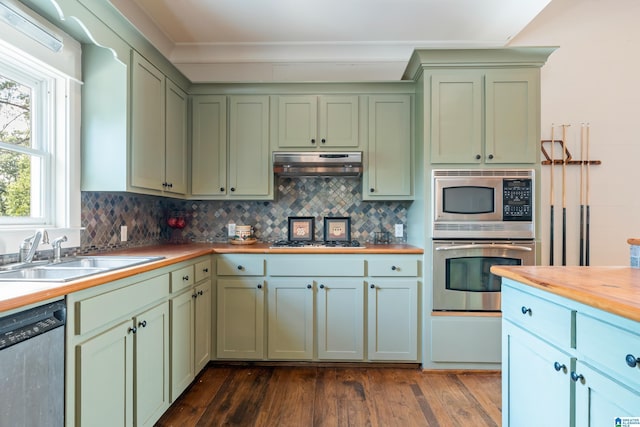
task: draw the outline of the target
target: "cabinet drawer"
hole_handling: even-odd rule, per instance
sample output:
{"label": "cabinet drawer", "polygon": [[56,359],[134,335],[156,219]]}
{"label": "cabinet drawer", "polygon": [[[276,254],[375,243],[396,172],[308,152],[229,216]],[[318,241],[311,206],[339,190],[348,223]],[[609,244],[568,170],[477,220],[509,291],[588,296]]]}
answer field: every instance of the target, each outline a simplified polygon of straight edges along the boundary
{"label": "cabinet drawer", "polygon": [[171,272],[171,293],[176,292],[187,288],[194,284],[195,282],[194,265],[191,265]]}
{"label": "cabinet drawer", "polygon": [[364,258],[357,256],[352,257],[336,255],[278,255],[269,258],[269,274],[273,276],[298,276],[349,277],[364,277]]}
{"label": "cabinet drawer", "polygon": [[414,277],[419,276],[419,264],[417,259],[404,259],[397,257],[377,257],[375,258],[368,258],[367,260],[368,276],[393,277]]}
{"label": "cabinet drawer", "polygon": [[263,276],[265,272],[264,256],[245,255],[247,254],[239,255],[234,254],[232,255],[221,255],[216,260],[216,270],[218,275],[227,276]]}
{"label": "cabinet drawer", "polygon": [[203,280],[209,278],[211,275],[211,259],[206,260],[202,261],[195,264],[195,282],[198,283]]}
{"label": "cabinet drawer", "polygon": [[169,277],[165,274],[119,289],[77,302],[77,313],[76,334],[83,334],[111,321],[119,319],[155,301],[165,297],[169,294]]}
{"label": "cabinet drawer", "polygon": [[536,296],[515,289],[508,286],[502,286],[502,309],[503,317],[524,329],[541,337],[563,348],[570,348],[574,342],[573,327],[575,320],[575,312],[566,307],[551,302]]}
{"label": "cabinet drawer", "polygon": [[[629,354],[632,359],[640,358],[640,326],[636,323],[633,331],[619,327],[578,312],[576,319],[576,348],[580,353],[580,358],[588,361],[597,367],[613,376],[619,381],[636,389],[640,387],[640,363],[636,360],[635,366],[628,366],[626,359]],[[625,319],[620,319],[623,324]]]}

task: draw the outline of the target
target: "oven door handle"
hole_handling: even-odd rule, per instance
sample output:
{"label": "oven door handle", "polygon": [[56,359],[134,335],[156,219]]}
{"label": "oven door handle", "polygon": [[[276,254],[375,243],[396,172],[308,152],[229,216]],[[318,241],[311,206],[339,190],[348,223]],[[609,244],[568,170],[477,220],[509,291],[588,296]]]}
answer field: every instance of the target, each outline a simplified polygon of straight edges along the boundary
{"label": "oven door handle", "polygon": [[523,246],[512,245],[506,244],[471,244],[467,245],[458,245],[444,246],[435,248],[436,251],[460,250],[475,249],[497,249],[514,250],[531,252],[534,248]]}

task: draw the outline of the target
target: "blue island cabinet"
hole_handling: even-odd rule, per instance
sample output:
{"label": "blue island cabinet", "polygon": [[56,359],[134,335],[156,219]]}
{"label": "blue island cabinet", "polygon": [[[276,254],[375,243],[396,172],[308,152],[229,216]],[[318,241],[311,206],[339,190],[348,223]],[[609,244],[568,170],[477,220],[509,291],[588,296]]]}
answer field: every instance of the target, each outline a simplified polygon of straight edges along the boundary
{"label": "blue island cabinet", "polygon": [[546,425],[585,427],[615,426],[617,418],[640,417],[640,324],[636,322],[509,279],[504,278],[502,290],[503,324],[502,356],[503,360],[503,427],[548,426]]}

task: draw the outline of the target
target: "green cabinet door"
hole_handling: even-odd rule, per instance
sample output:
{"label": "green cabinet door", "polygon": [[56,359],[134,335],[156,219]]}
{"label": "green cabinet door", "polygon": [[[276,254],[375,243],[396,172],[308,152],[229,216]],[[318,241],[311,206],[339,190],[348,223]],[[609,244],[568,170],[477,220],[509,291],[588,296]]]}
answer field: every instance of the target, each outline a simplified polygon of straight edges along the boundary
{"label": "green cabinet door", "polygon": [[538,159],[538,145],[540,124],[539,75],[539,69],[523,69],[519,70],[497,70],[485,72],[485,120],[486,124],[485,163],[536,163]]}
{"label": "green cabinet door", "polygon": [[131,186],[162,191],[165,180],[164,172],[165,154],[165,76],[148,61],[134,51],[132,59],[131,106],[131,140],[130,144],[131,158]]}
{"label": "green cabinet door", "polygon": [[187,191],[187,159],[188,137],[188,99],[187,94],[167,78],[166,83],[165,146],[165,178],[163,188],[166,192],[185,195]]}
{"label": "green cabinet door", "polygon": [[268,298],[268,358],[274,360],[311,360],[313,356],[314,330],[313,310],[314,300],[314,287],[312,281],[304,278],[280,278],[269,281]]}
{"label": "green cabinet door", "polygon": [[133,373],[134,341],[133,324],[131,320],[127,320],[77,346],[76,350],[77,358],[77,370],[75,390],[76,406],[76,421],[82,426],[110,427],[117,426],[133,426]]}
{"label": "green cabinet door", "polygon": [[417,330],[418,318],[417,314],[418,302],[417,295],[418,283],[416,279],[371,279],[368,283],[367,296],[368,302],[367,306],[368,312],[368,360],[417,361]]}
{"label": "green cabinet door", "polygon": [[169,310],[167,301],[156,306],[140,314],[133,319],[136,330],[135,336],[134,401],[136,426],[152,426],[170,406],[169,395]]}
{"label": "green cabinet door", "polygon": [[191,171],[192,183],[191,194],[195,196],[217,195],[222,196],[227,195],[227,101],[225,96],[201,95],[192,97],[192,148]]}
{"label": "green cabinet door", "polygon": [[431,163],[480,163],[482,159],[483,138],[482,134],[483,130],[482,121],[483,117],[482,74],[475,70],[450,70],[431,74],[430,90],[431,94],[430,109],[430,119]]}
{"label": "green cabinet door", "polygon": [[211,336],[211,280],[209,279],[195,287],[195,292],[194,335],[194,352],[195,372],[196,376],[210,361]]}
{"label": "green cabinet door", "polygon": [[411,123],[411,99],[409,95],[377,95],[369,97],[369,123],[368,150],[366,154],[367,167],[365,168],[363,187],[363,200],[402,200],[411,199],[413,195],[413,181]]}
{"label": "green cabinet door", "polygon": [[576,400],[575,404],[576,418],[576,426],[585,427],[608,426],[617,426],[614,419],[625,417],[633,417],[637,419],[640,415],[640,391],[626,384],[622,384],[609,378],[599,371],[590,367],[588,364],[578,361],[575,371],[576,385]]}
{"label": "green cabinet door", "polygon": [[231,96],[229,108],[229,188],[228,195],[233,198],[269,199],[273,197],[273,176],[269,145],[269,96]]}
{"label": "green cabinet door", "polygon": [[217,283],[217,357],[221,359],[262,359],[264,355],[264,281],[260,278],[244,277],[240,278],[226,279],[218,278]]}
{"label": "green cabinet door", "polygon": [[316,308],[318,321],[317,328],[317,355],[319,359],[328,360],[362,360],[364,356],[363,340],[364,336],[364,283],[362,279],[330,277],[317,280],[318,286]]}
{"label": "green cabinet door", "polygon": [[503,426],[533,427],[557,425],[568,426],[572,425],[571,396],[571,386],[570,373],[575,362],[569,355],[523,331],[508,322],[503,322],[503,372],[508,373],[503,376]]}
{"label": "green cabinet door", "polygon": [[195,376],[194,365],[194,293],[193,289],[189,289],[170,299],[171,319],[171,399],[173,402],[186,388],[193,380]]}
{"label": "green cabinet door", "polygon": [[301,95],[299,96],[280,96],[278,100],[278,140],[277,147],[282,148],[354,148],[359,146],[359,96],[342,95]]}

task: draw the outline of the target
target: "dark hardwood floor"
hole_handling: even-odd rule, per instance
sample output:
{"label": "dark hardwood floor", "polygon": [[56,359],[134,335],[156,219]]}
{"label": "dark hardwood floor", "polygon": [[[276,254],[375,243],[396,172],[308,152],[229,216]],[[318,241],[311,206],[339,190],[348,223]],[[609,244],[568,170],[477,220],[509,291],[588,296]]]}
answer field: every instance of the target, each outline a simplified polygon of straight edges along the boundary
{"label": "dark hardwood floor", "polygon": [[417,368],[340,367],[232,366],[210,365],[160,419],[155,427],[224,426],[296,426],[321,426],[330,427],[345,426],[400,427],[423,426],[469,426],[480,427],[501,425],[501,373],[439,373],[425,372]]}

